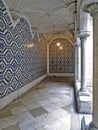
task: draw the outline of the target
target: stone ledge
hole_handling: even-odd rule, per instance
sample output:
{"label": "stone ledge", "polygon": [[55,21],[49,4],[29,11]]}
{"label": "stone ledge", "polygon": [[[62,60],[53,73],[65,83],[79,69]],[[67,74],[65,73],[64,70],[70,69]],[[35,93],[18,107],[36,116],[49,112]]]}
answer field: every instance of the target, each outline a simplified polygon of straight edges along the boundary
{"label": "stone ledge", "polygon": [[86,96],[82,95],[84,96],[78,95],[77,100],[77,104],[78,112],[80,113],[91,114],[92,112],[92,104],[91,97],[90,96]]}
{"label": "stone ledge", "polygon": [[91,95],[87,93],[87,96],[86,94],[84,95],[81,94],[83,93],[79,94],[79,93],[81,82],[77,81],[75,83],[75,94],[76,102],[78,113],[87,114],[91,114],[92,112],[92,100]]}

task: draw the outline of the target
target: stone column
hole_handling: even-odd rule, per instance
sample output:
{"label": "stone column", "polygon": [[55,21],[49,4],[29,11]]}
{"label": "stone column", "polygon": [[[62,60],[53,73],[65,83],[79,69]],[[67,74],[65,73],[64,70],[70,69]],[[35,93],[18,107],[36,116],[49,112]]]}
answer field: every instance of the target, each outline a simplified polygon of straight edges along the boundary
{"label": "stone column", "polygon": [[75,38],[77,39],[76,42],[77,56],[76,54],[77,58],[77,75],[76,73],[77,77],[76,78],[77,82],[80,82],[81,80],[81,75],[80,77],[81,73],[80,75],[80,68],[81,70],[80,66],[81,68],[80,61],[81,63],[80,51],[81,51],[80,44],[80,38],[79,37]]}
{"label": "stone column", "polygon": [[75,85],[77,81],[77,60],[78,62],[77,55],[77,37],[75,36],[77,28],[77,12],[74,13],[75,17],[75,29],[74,33],[75,39]]}
{"label": "stone column", "polygon": [[79,92],[84,93],[86,92],[87,95],[86,81],[86,48],[85,48],[87,37],[88,37],[90,33],[87,31],[79,31],[81,32],[77,35],[80,37],[81,43],[81,87]]}
{"label": "stone column", "polygon": [[86,69],[87,65],[86,62],[87,58],[86,60],[86,48],[87,38],[89,35],[90,33],[86,30],[88,30],[87,26],[88,22],[88,14],[81,11],[80,12],[80,29],[78,30],[80,30],[78,34],[80,38],[81,42],[81,84],[80,88],[81,86],[79,93],[80,91],[79,95],[80,93],[85,94],[83,93],[87,94],[86,81],[86,74],[87,76]]}
{"label": "stone column", "polygon": [[75,82],[77,82],[77,59],[78,61],[77,56],[77,48],[76,39],[75,41]]}
{"label": "stone column", "polygon": [[88,128],[88,130],[98,130],[98,0],[84,0],[82,6],[83,11],[88,12],[93,16],[93,34],[94,32],[93,39],[93,113],[92,118],[93,116],[92,120],[92,124],[91,122]]}

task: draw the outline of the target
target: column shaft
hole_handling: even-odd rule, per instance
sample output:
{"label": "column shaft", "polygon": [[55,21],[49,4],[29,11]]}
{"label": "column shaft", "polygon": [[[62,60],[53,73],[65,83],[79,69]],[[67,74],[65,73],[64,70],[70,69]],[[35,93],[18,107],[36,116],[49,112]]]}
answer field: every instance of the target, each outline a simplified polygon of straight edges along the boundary
{"label": "column shaft", "polygon": [[77,81],[78,74],[77,70],[78,72],[77,68],[78,70],[78,65],[76,64],[78,64],[77,51],[77,43],[75,46],[75,81]]}
{"label": "column shaft", "polygon": [[88,38],[84,37],[79,38],[81,39],[81,87],[80,91],[84,92],[85,90],[86,92],[86,47],[85,49],[86,39]]}
{"label": "column shaft", "polygon": [[80,77],[81,77],[80,74],[80,59],[81,61],[80,52],[80,41],[78,36],[76,39],[75,53],[75,60],[76,58],[75,63],[75,77],[76,81],[80,81],[81,80]]}
{"label": "column shaft", "polygon": [[81,54],[80,50],[81,52],[80,45],[77,45],[77,81],[81,81],[81,67],[80,63],[81,61],[80,52]]}
{"label": "column shaft", "polygon": [[87,26],[88,22],[87,24],[88,14],[87,13],[81,12],[80,15],[80,32],[79,36],[80,34],[81,46],[81,85],[80,92],[86,92],[87,88],[86,90],[86,65],[87,67],[86,62],[86,44],[87,40],[86,42],[88,35],[89,37],[87,29]]}

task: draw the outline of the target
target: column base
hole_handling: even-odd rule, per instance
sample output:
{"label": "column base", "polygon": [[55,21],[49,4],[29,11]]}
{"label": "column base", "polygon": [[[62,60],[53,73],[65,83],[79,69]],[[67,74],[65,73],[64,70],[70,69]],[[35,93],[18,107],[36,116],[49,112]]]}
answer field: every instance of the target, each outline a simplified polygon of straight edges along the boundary
{"label": "column base", "polygon": [[92,112],[92,99],[88,91],[83,92],[81,91],[80,90],[81,86],[81,82],[77,82],[76,80],[75,89],[75,93],[76,101],[77,109],[78,113],[87,114],[91,114]]}
{"label": "column base", "polygon": [[82,92],[80,91],[79,90],[76,98],[77,100],[77,109],[79,113],[86,114],[91,114],[92,112],[92,100],[88,91]]}
{"label": "column base", "polygon": [[88,91],[87,90],[83,91],[81,91],[81,88],[78,92],[78,95],[83,96],[89,96],[90,95]]}
{"label": "column base", "polygon": [[92,104],[90,96],[84,96],[78,95],[77,99],[78,97],[77,102],[77,104],[78,112],[84,114],[91,114],[92,112]]}

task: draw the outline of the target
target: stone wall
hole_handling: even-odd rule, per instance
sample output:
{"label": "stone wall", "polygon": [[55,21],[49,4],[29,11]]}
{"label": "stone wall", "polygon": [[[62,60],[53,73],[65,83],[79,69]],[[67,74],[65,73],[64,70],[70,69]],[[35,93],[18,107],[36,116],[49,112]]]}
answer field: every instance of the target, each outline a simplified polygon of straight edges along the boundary
{"label": "stone wall", "polygon": [[12,25],[14,25],[12,20],[11,19],[9,12],[6,8],[5,4],[0,0],[0,98],[4,97],[13,92],[28,84],[34,80],[47,73],[47,48],[45,43],[43,42],[44,43],[39,42],[36,33],[34,37],[33,39],[33,37],[29,23],[26,19],[22,17],[20,18],[15,26]]}
{"label": "stone wall", "polygon": [[[75,50],[73,45],[70,43],[65,39],[62,39],[58,38],[60,39],[55,39],[49,46],[49,72],[52,73],[74,73],[75,67],[75,54],[74,50]],[[60,42],[62,47],[64,48],[60,50],[59,47],[55,44],[58,42]]]}

